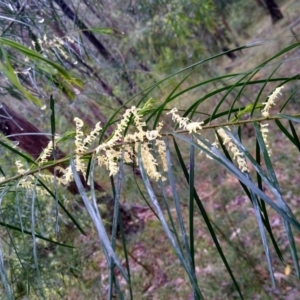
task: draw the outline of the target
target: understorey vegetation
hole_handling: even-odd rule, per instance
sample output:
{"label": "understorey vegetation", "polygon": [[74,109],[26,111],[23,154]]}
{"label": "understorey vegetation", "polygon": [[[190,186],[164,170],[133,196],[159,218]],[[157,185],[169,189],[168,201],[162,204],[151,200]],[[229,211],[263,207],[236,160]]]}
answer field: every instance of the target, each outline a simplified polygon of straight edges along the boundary
{"label": "understorey vegetation", "polygon": [[13,1],[0,4],[0,84],[1,88],[0,113],[0,295],[5,299],[275,299],[297,299],[300,273],[299,261],[300,197],[298,185],[300,156],[299,124],[300,120],[299,97],[299,6],[296,1],[194,1],[163,3],[159,1],[96,1],[28,1]]}

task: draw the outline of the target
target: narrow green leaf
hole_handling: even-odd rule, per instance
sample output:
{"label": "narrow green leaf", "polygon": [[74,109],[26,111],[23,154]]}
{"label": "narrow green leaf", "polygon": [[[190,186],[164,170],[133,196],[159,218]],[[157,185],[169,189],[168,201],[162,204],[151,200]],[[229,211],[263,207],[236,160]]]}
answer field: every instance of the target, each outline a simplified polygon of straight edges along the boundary
{"label": "narrow green leaf", "polygon": [[[168,215],[170,224],[170,230],[172,234],[174,234],[176,241],[177,244],[180,250],[183,255],[184,256],[182,244],[182,240],[180,239],[178,231],[175,225],[175,222],[171,212],[171,210],[168,202],[169,202],[165,192],[165,188],[163,183],[161,179],[157,182],[159,183],[160,191],[163,201],[164,201],[165,209]],[[178,198],[178,195],[177,196]],[[159,218],[158,219],[159,221]]]}
{"label": "narrow green leaf", "polygon": [[[182,83],[186,81],[188,77],[192,75],[196,70],[196,68],[195,68],[187,74],[175,87],[168,96],[167,98],[164,102],[158,109],[154,111],[155,115],[156,113],[157,115],[154,122],[153,128],[155,129],[158,124],[162,113],[165,108],[165,107],[168,103],[172,101],[172,99],[177,99],[171,96],[175,93],[175,92],[181,85]],[[148,119],[152,118],[152,113],[149,118]]]}
{"label": "narrow green leaf", "polygon": [[[228,135],[238,147],[241,152],[247,157],[261,177],[270,190],[271,190],[277,199],[278,196],[278,192],[279,188],[274,181],[269,179],[262,170],[260,166],[245,147],[241,144],[231,132],[225,128],[224,129]],[[270,204],[268,198],[265,197],[264,200],[265,201],[284,217],[285,216],[289,218],[284,218],[288,221],[289,219],[296,227],[297,229],[300,224],[296,219],[294,215],[288,206],[285,202],[280,200],[280,204],[273,207],[274,202]],[[275,174],[273,169],[270,166],[270,160],[265,163],[269,165],[269,166],[268,172],[272,173],[268,175],[274,178]],[[265,151],[261,154],[265,155],[268,154],[268,153],[265,147]],[[286,213],[282,214],[283,210]],[[257,190],[257,188],[255,185],[255,190]],[[262,197],[255,192],[258,196]],[[215,150],[215,148],[213,152],[217,152]],[[261,193],[261,190],[259,190],[259,193]],[[264,192],[263,195],[265,196]]]}
{"label": "narrow green leaf", "polygon": [[295,143],[295,144],[297,147],[300,152],[300,141],[298,135],[294,126],[292,122],[292,121],[289,120],[289,123],[292,133]]}
{"label": "narrow green leaf", "polygon": [[[261,69],[257,69],[246,75],[245,78],[249,76],[247,75],[251,75],[244,83],[240,90],[238,92],[231,104],[227,118],[229,122],[235,104],[241,96],[246,86],[247,88],[248,84],[251,80],[260,70]],[[256,107],[256,102],[254,102],[253,105],[253,111]],[[232,91],[230,90],[229,90],[228,93]],[[242,77],[242,81],[243,79],[245,77]],[[237,84],[239,83],[238,81]],[[240,115],[239,117],[241,117]],[[233,87],[234,89],[234,86]]]}
{"label": "narrow green leaf", "polygon": [[[265,227],[267,230],[271,239],[276,252],[280,260],[283,261],[283,257],[280,249],[273,234],[273,233],[269,220],[269,218],[265,203],[263,200],[260,200],[259,202],[262,214],[263,214],[263,220]],[[256,161],[259,166],[261,165],[260,152],[259,144],[258,143],[257,138],[256,140]],[[256,171],[258,189],[263,190],[262,181],[262,179],[259,173],[257,172]]]}
{"label": "narrow green leaf", "polygon": [[36,233],[32,233],[32,231],[27,231],[29,230],[22,229],[16,226],[5,223],[0,221],[0,226],[6,227],[13,230],[18,231],[22,233],[24,233],[28,235],[34,235],[35,237],[50,243],[56,244],[56,245],[65,247],[70,248],[74,248],[74,246],[72,246],[60,243],[47,238],[41,235]]}
{"label": "narrow green leaf", "polygon": [[35,206],[36,194],[36,188],[38,180],[36,179],[35,178],[34,186],[31,197],[31,223],[32,241],[32,245],[33,259],[35,270],[35,276],[38,284],[38,288],[40,291],[42,298],[45,299],[44,289],[40,273],[40,266],[38,262],[37,251],[37,242],[35,236],[35,226],[36,210]]}
{"label": "narrow green leaf", "polygon": [[[251,109],[250,117],[252,117],[256,108],[257,108],[257,104],[259,100],[261,97],[263,91],[267,84],[270,80],[274,73],[278,70],[281,65],[281,62],[271,73],[267,79],[265,81],[259,91],[259,93],[258,93],[256,98],[252,106],[252,111]],[[262,104],[258,106],[260,106],[260,107],[264,105]]]}
{"label": "narrow green leaf", "polygon": [[74,131],[66,131],[60,138],[56,140],[56,144],[58,144],[65,141],[69,140],[73,140],[76,134],[76,132]]}
{"label": "narrow green leaf", "polygon": [[[298,139],[298,143],[296,139],[295,138],[295,134],[294,136],[289,133],[289,132],[283,124],[277,119],[276,121],[275,119],[275,122],[284,135],[299,149],[300,152],[300,145],[298,144],[299,140]],[[291,122],[290,120],[289,122]],[[297,135],[296,136],[297,138]]]}
{"label": "narrow green leaf", "polygon": [[[170,230],[174,235],[176,239],[177,244],[180,249],[180,250],[183,254],[183,252],[181,244],[182,242],[185,243],[180,239],[179,234],[177,228],[175,225],[175,221],[172,215],[171,209],[169,204],[169,200],[166,194],[164,182],[163,182],[160,178],[158,182],[160,189],[159,193],[161,193],[162,198],[164,202],[166,212],[167,212],[169,219],[170,224],[171,226]],[[179,201],[178,194],[176,188],[175,178],[174,177],[173,171],[171,168],[171,172],[173,176],[172,179],[171,177],[172,182],[170,182],[172,192],[172,194],[174,190],[173,200],[175,196],[179,203]],[[155,142],[152,142],[153,150],[153,154],[156,160],[157,160],[159,155],[156,150],[155,147]],[[166,137],[166,148],[168,143],[168,139]],[[163,170],[158,170],[162,173],[163,173]],[[169,174],[169,168],[168,170],[168,176]]]}
{"label": "narrow green leaf", "polygon": [[279,113],[276,115],[282,118],[287,119],[291,121],[293,121],[297,123],[299,123],[300,121],[300,116],[292,116],[284,114]]}
{"label": "narrow green leaf", "polygon": [[[53,146],[55,145],[55,135],[56,131],[55,126],[55,102],[53,97],[51,94],[50,98],[50,102],[51,118],[50,116],[51,130]],[[55,160],[55,156],[54,154],[54,158]],[[55,147],[52,148],[55,149]]]}
{"label": "narrow green leaf", "polygon": [[151,211],[155,216],[159,221],[159,218],[157,214],[147,199],[140,187],[138,182],[137,181],[136,176],[134,176],[135,183],[138,190],[143,199],[143,200],[147,205]]}
{"label": "narrow green leaf", "polygon": [[[120,200],[122,184],[123,175],[124,157],[124,151],[122,151],[122,152],[119,164],[119,169],[117,177],[117,187],[115,191],[114,192],[114,204],[112,229],[112,233],[111,242],[112,248],[115,252],[116,240],[117,231],[119,220],[119,218],[121,218],[119,209],[120,205]],[[117,283],[116,282],[116,279],[114,273],[114,263],[112,259],[111,260],[110,265],[109,286],[109,290],[108,299],[112,299],[113,297],[113,282]],[[111,180],[114,191],[114,187],[113,176],[111,176]]]}
{"label": "narrow green leaf", "polygon": [[10,153],[14,153],[23,158],[28,162],[33,163],[31,164],[37,165],[37,163],[30,157],[25,154],[24,154],[11,146],[8,144],[0,140],[0,145],[6,148]]}
{"label": "narrow green leaf", "polygon": [[129,261],[127,247],[127,242],[125,234],[123,222],[122,218],[119,213],[119,222],[121,237],[122,244],[122,248],[124,252],[126,268],[128,276],[128,285],[130,297],[131,300],[133,300],[132,284],[131,279],[131,275]]}
{"label": "narrow green leaf", "polygon": [[[250,191],[255,214],[257,220],[258,226],[260,232],[263,245],[265,252],[267,262],[270,274],[270,276],[273,288],[275,288],[276,287],[274,274],[272,264],[271,257],[271,253],[270,253],[265,232],[259,205],[257,197],[252,191],[251,189]],[[250,176],[248,175],[250,180],[251,180]]]}
{"label": "narrow green leaf", "polygon": [[73,78],[65,68],[54,62],[46,58],[37,52],[26,47],[12,40],[6,38],[0,37],[0,43],[4,45],[8,46],[17,50],[26,56],[30,58],[37,59],[46,63],[51,66],[59,72],[63,77],[67,79],[69,83],[74,83],[79,87],[83,87],[82,83],[80,80]]}
{"label": "narrow green leaf", "polygon": [[[288,103],[290,103],[298,92],[300,88],[296,88],[290,95],[289,93],[289,97],[288,97],[285,102],[281,107],[279,111],[281,113]],[[282,85],[284,84],[286,83],[282,83]]]}
{"label": "narrow green leaf", "polygon": [[[79,192],[90,216],[97,230],[99,237],[100,241],[101,241],[104,248],[108,255],[109,261],[108,259],[108,264],[110,264],[110,258],[114,259],[114,262],[118,267],[124,279],[128,282],[128,275],[125,270],[112,247],[107,234],[104,224],[100,215],[98,207],[94,207],[91,203],[86,193],[80,178],[73,159],[71,157],[71,166],[75,182]],[[90,174],[91,179],[92,178]]]}
{"label": "narrow green leaf", "polygon": [[[194,101],[192,105],[187,109],[183,115],[183,118],[187,116],[197,108],[201,103],[210,98],[225,91],[229,90],[233,88],[233,86],[238,87],[243,86],[245,82],[239,82],[234,85],[230,85],[217,89],[216,89],[211,92],[206,94],[198,100]],[[294,80],[298,78],[298,75],[293,78],[294,79],[288,78],[275,78],[268,80],[271,82],[281,82],[284,80]],[[266,82],[264,78],[263,80],[257,80],[249,82],[248,81],[248,85],[255,85]],[[222,103],[219,103],[214,115],[211,115],[211,120],[213,120],[216,118],[217,112]],[[234,112],[234,110],[231,111]]]}
{"label": "narrow green leaf", "polygon": [[[278,256],[282,261],[283,259],[282,254],[279,248],[272,231],[269,221],[268,215],[264,201],[262,201],[258,202],[263,215],[261,218],[266,229],[272,241],[274,247]],[[229,161],[233,162],[228,151],[224,145],[222,140],[217,131],[215,131],[222,149],[225,155]],[[253,205],[253,196],[248,189],[245,184],[239,180],[239,182]],[[262,184],[260,175],[257,172],[258,182],[258,186],[262,191]],[[260,157],[259,153],[259,148],[258,146],[257,161],[259,165]]]}
{"label": "narrow green leaf", "polygon": [[86,31],[102,34],[113,34],[116,32],[111,28],[87,28],[89,29],[80,30],[82,31]]}
{"label": "narrow green leaf", "polygon": [[[230,267],[228,263],[225,255],[219,242],[215,232],[213,228],[209,217],[195,189],[194,192],[194,196],[196,203],[203,218],[205,222],[210,234],[222,260],[235,286],[238,292],[241,299],[244,299],[238,284]],[[173,140],[175,148],[179,161],[188,183],[189,185],[189,175],[181,155],[180,150],[176,141],[174,137]],[[197,144],[196,145],[193,141],[193,146],[197,148]],[[183,139],[186,140],[190,141],[190,139]],[[181,134],[177,136],[181,137]]]}
{"label": "narrow green leaf", "polygon": [[[190,254],[192,261],[192,267],[195,272],[195,259],[194,238],[194,183],[195,163],[195,159],[194,154],[195,156],[195,151],[194,147],[191,143],[190,146],[190,158],[189,169],[190,167],[189,174],[190,172],[189,179],[189,222],[190,250]],[[193,141],[193,137],[191,134],[191,141]]]}
{"label": "narrow green leaf", "polygon": [[35,97],[20,83],[18,78],[11,64],[10,60],[7,55],[0,42],[0,46],[2,49],[3,56],[5,63],[0,62],[0,69],[7,78],[12,85],[16,88],[22,93],[23,93],[26,98],[38,106],[42,106],[42,102],[37,98]]}
{"label": "narrow green leaf", "polygon": [[[54,99],[52,95],[50,95],[50,106],[51,114],[50,119],[51,131],[52,151],[53,160],[55,161],[56,159],[56,149],[55,136],[56,132],[55,125],[55,103]],[[54,179],[53,183],[54,185],[55,205],[55,216],[56,220],[55,225],[55,232],[58,233],[59,231],[59,227],[58,216],[59,214],[58,209],[59,205],[58,203],[57,184],[56,175],[56,171],[54,168]]]}
{"label": "narrow green leaf", "polygon": [[192,264],[192,259],[190,255],[191,254],[188,239],[188,235],[187,235],[181,211],[179,199],[177,191],[176,186],[171,159],[171,155],[169,145],[169,141],[167,137],[166,139],[166,157],[168,168],[168,177],[171,187],[172,191],[172,195],[177,216],[179,224],[181,231],[182,240],[186,253],[186,254],[189,259],[191,268],[193,271]]}
{"label": "narrow green leaf", "polygon": [[[227,160],[219,151],[203,138],[201,136],[194,134],[208,149],[195,143],[193,143],[194,146],[202,151],[211,157],[220,164],[228,170],[240,180],[250,189],[273,208],[277,212],[286,220],[292,224],[300,232],[300,223],[292,215],[291,217],[282,209],[276,204],[263,192],[259,189],[250,181],[246,177],[236,166]],[[253,166],[258,170],[259,170],[260,174],[266,183],[270,186],[273,191],[272,186],[260,168],[257,164]],[[169,135],[172,135],[188,143],[191,143],[189,139],[182,135],[175,133],[170,132]],[[244,153],[247,153],[246,150],[245,148]]]}
{"label": "narrow green leaf", "polygon": [[[257,140],[259,144],[264,160],[270,180],[270,182],[273,188],[276,188],[273,191],[277,199],[278,203],[279,206],[292,215],[292,213],[286,202],[282,199],[281,192],[277,179],[267,148],[263,137],[261,132],[260,127],[257,123],[254,123],[254,126],[256,134]],[[241,145],[240,143],[238,146]]]}
{"label": "narrow green leaf", "polygon": [[157,214],[165,232],[171,243],[189,278],[194,290],[196,294],[194,299],[204,299],[200,290],[197,282],[195,276],[194,278],[193,273],[186,262],[184,256],[174,238],[165,219],[165,218],[158,202],[147,175],[145,170],[143,164],[141,157],[141,150],[139,146],[138,157],[139,167],[142,175],[143,181],[147,190],[149,196],[152,202],[152,203],[156,210]]}
{"label": "narrow green leaf", "polygon": [[[123,175],[124,157],[124,151],[122,151],[122,153],[119,164],[119,171],[117,177],[117,186],[116,190],[114,194],[114,211],[113,215],[112,234],[112,245],[113,249],[115,249],[116,239],[117,230],[119,214],[120,200],[122,184]],[[113,179],[112,177],[111,175],[111,179]]]}
{"label": "narrow green leaf", "polygon": [[[283,198],[275,172],[264,140],[259,126],[256,122],[254,125],[258,142],[263,155],[264,159],[270,179],[275,189],[274,192],[279,207],[280,207],[289,214],[293,216],[292,212]],[[292,230],[290,223],[286,220],[284,220],[284,224],[287,235],[289,240],[290,248],[294,263],[297,275],[300,279],[300,269],[297,251],[295,242]]]}
{"label": "narrow green leaf", "polygon": [[[58,201],[58,204],[70,219],[80,232],[84,235],[86,235],[85,231],[83,229],[80,225],[79,223],[71,214],[59,199],[57,197]],[[47,186],[42,180],[38,179],[39,184],[49,193],[54,200],[56,199],[56,197],[55,195]]]}
{"label": "narrow green leaf", "polygon": [[[255,216],[257,220],[258,226],[260,232],[263,245],[265,252],[267,262],[270,274],[271,282],[272,282],[272,286],[275,287],[275,279],[271,261],[271,255],[269,249],[265,232],[263,219],[261,213],[261,207],[257,197],[256,194],[255,195],[251,189],[249,191],[250,195],[250,199],[253,205],[255,213]],[[237,133],[235,133],[236,138],[241,144],[241,140],[240,131]],[[250,173],[245,172],[246,178],[247,176],[250,181],[252,181],[250,174]]]}
{"label": "narrow green leaf", "polygon": [[0,173],[1,173],[3,177],[7,177],[6,176],[1,166],[0,167]]}
{"label": "narrow green leaf", "polygon": [[14,300],[14,298],[11,287],[10,283],[9,283],[7,274],[6,270],[4,254],[3,254],[1,242],[0,243],[0,275],[1,281],[4,287],[4,289],[6,296],[9,300]]}
{"label": "narrow green leaf", "polygon": [[32,280],[30,280],[30,273],[29,275],[30,270],[28,269],[26,265],[23,261],[21,255],[23,254],[19,253],[19,252],[16,245],[14,237],[12,236],[10,231],[7,227],[6,230],[7,234],[8,233],[10,240],[10,242],[14,250],[14,252],[16,255],[23,271],[24,271],[29,286],[35,290],[35,289],[32,283]]}
{"label": "narrow green leaf", "polygon": [[[143,101],[145,97],[148,97],[149,93],[156,87],[160,84],[179,74],[188,70],[192,69],[192,71],[176,86],[166,100],[157,111],[153,112],[149,117],[146,122],[153,118],[153,117],[157,112],[157,116],[154,123],[154,128],[156,128],[162,112],[164,109],[167,103],[168,103],[179,96],[180,95],[200,85],[210,82],[219,80],[219,76],[216,80],[215,78],[211,79],[204,83],[200,83],[199,85],[194,85],[194,86],[184,90],[184,91],[172,96],[174,93],[178,88],[195,70],[195,69],[208,62],[218,57],[220,57],[224,55],[223,51],[222,53],[216,55],[203,60],[191,65],[176,72],[168,76],[162,80],[157,83],[153,84],[153,85],[141,92],[141,93],[145,93],[146,90],[148,90],[148,92],[140,101],[138,105]],[[248,48],[253,46],[243,46],[230,50],[233,51],[237,51]],[[236,74],[232,74],[234,75],[226,75],[220,77],[222,78],[230,77],[232,76],[236,76]]]}

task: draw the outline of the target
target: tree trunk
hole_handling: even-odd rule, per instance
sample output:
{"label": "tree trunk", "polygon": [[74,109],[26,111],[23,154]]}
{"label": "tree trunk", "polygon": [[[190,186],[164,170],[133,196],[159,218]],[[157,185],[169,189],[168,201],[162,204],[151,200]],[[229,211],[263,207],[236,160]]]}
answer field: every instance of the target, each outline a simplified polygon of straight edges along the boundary
{"label": "tree trunk", "polygon": [[272,23],[274,24],[279,21],[279,20],[283,18],[283,14],[281,13],[280,9],[275,1],[276,0],[264,0],[266,6],[270,14],[272,19]]}
{"label": "tree trunk", "polygon": [[[120,64],[115,58],[107,49],[95,36],[89,29],[85,24],[72,10],[65,2],[64,0],[54,0],[57,5],[61,8],[63,12],[68,18],[72,20],[81,31],[84,36],[90,41],[102,56],[115,67],[120,67]],[[135,85],[134,83],[129,76],[126,71],[123,71],[122,78],[128,83],[131,90],[135,92]]]}

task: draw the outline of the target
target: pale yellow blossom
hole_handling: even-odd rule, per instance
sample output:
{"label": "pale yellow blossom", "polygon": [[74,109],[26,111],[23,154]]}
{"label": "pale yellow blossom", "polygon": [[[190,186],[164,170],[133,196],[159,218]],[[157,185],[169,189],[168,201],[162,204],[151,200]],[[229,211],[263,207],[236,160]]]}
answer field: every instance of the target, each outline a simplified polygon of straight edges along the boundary
{"label": "pale yellow blossom", "polygon": [[15,163],[15,164],[17,167],[18,173],[22,175],[27,171],[24,169],[24,165],[22,164],[20,160],[17,160]]}
{"label": "pale yellow blossom", "polygon": [[162,175],[157,169],[157,162],[150,150],[148,146],[145,143],[141,145],[141,158],[145,169],[150,178],[155,180],[157,181],[161,179],[161,180],[165,180],[165,179]]}
{"label": "pale yellow blossom", "polygon": [[262,109],[262,114],[264,117],[268,117],[269,115],[269,111],[272,106],[276,104],[275,101],[275,99],[279,96],[277,95],[281,95],[280,91],[285,87],[283,86],[279,87],[277,87],[273,92],[272,94],[268,96],[268,100],[265,102],[263,102],[264,106],[263,111]]}
{"label": "pale yellow blossom", "polygon": [[53,142],[51,141],[50,140],[47,146],[43,151],[38,160],[39,160],[39,165],[41,165],[46,162],[51,155],[52,155],[53,147]]}
{"label": "pale yellow blossom", "polygon": [[221,128],[217,130],[218,134],[219,134],[223,141],[223,143],[233,154],[233,159],[235,159],[237,161],[239,169],[243,172],[249,172],[249,171],[245,157],[243,153],[239,151],[239,150],[228,134],[227,134],[223,128]]}
{"label": "pale yellow blossom", "polygon": [[161,135],[159,134],[158,130],[153,130],[151,131],[147,131],[146,133],[146,137],[149,141],[154,140]]}
{"label": "pale yellow blossom", "polygon": [[[280,91],[285,87],[283,86],[279,87],[277,87],[270,96],[269,96],[267,101],[263,103],[264,105],[262,112],[263,117],[269,117],[269,111],[272,106],[276,104],[275,101],[275,99],[279,96],[277,95],[281,95]],[[271,155],[272,151],[270,148],[268,141],[268,136],[269,130],[267,127],[270,125],[267,123],[263,123],[265,124],[260,124],[262,136],[264,141],[266,145],[267,150],[269,155]]]}
{"label": "pale yellow blossom", "polygon": [[[127,163],[132,163],[136,158],[133,150],[134,148],[131,144],[135,144],[135,149],[140,142],[142,145],[142,151],[143,157],[147,157],[146,153],[148,153],[148,159],[144,162],[146,171],[150,177],[157,180],[163,177],[158,175],[156,168],[157,163],[149,149],[148,144],[149,141],[155,140],[157,141],[160,136],[161,138],[160,131],[164,125],[160,122],[156,129],[151,131],[144,129],[146,124],[142,119],[140,112],[142,110],[134,106],[126,110],[121,120],[117,125],[117,127],[111,138],[97,147],[96,152],[98,163],[101,166],[105,166],[110,173],[110,177],[116,175],[119,169],[119,161],[122,151],[124,151],[124,161]],[[134,124],[134,132],[129,132],[124,136],[124,131],[129,125],[131,119]],[[124,145],[116,150],[115,147],[117,144],[123,142]],[[162,144],[160,145],[159,153],[163,152]]]}
{"label": "pale yellow blossom", "polygon": [[157,139],[156,138],[155,145],[157,148],[158,153],[162,162],[163,171],[168,171],[168,167],[166,157],[166,146],[165,141]]}
{"label": "pale yellow blossom", "polygon": [[203,128],[202,127],[203,122],[190,122],[189,118],[185,117],[181,117],[181,116],[177,114],[178,110],[177,108],[173,108],[172,110],[167,113],[167,115],[170,114],[172,115],[172,119],[173,121],[178,123],[179,124],[179,128],[184,128],[182,129],[188,130],[189,134],[198,132],[196,131]]}
{"label": "pale yellow blossom", "polygon": [[87,135],[87,136],[83,141],[84,146],[86,144],[87,144],[91,145],[92,143],[96,138],[99,134],[102,129],[100,125],[102,123],[98,122],[95,127],[91,132],[91,133]]}
{"label": "pale yellow blossom", "polygon": [[273,154],[272,153],[272,148],[271,150],[268,142],[268,137],[269,129],[267,127],[270,125],[267,123],[264,124],[260,124],[260,128],[262,135],[264,141],[269,155]]}
{"label": "pale yellow blossom", "polygon": [[188,124],[187,123],[186,128],[189,132],[189,134],[193,133],[197,133],[197,129],[198,130],[202,129],[202,126],[200,126],[204,123],[202,122],[192,122]]}

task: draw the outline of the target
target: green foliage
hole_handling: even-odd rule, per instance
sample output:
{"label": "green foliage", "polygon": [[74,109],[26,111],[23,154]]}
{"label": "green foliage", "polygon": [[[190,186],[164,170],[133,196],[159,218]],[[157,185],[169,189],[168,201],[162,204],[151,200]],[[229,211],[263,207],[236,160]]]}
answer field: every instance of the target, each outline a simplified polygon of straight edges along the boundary
{"label": "green foliage", "polygon": [[[18,13],[6,6],[5,10],[13,16],[26,33],[17,39],[17,26],[4,24],[1,39],[1,71],[5,96],[21,95],[27,98],[23,107],[36,113],[38,117],[33,122],[41,127],[34,138],[49,136],[47,161],[35,160],[42,148],[25,154],[17,146],[28,152],[22,141],[23,131],[14,134],[6,124],[20,126],[16,115],[4,115],[7,106],[1,105],[1,129],[5,136],[1,137],[0,226],[0,292],[9,299],[57,299],[62,298],[83,299],[137,299],[145,296],[152,287],[164,290],[158,297],[167,297],[168,285],[175,289],[178,279],[184,278],[182,290],[176,291],[178,298],[245,299],[254,298],[247,286],[265,296],[262,285],[285,286],[276,278],[284,260],[293,268],[297,284],[300,274],[295,232],[300,231],[299,210],[290,200],[290,194],[298,196],[298,189],[278,171],[278,167],[290,169],[299,159],[299,106],[295,97],[299,88],[299,75],[292,69],[281,73],[281,63],[289,63],[286,58],[296,59],[294,51],[300,47],[300,42],[289,41],[277,51],[267,54],[267,58],[235,72],[222,74],[218,65],[224,65],[225,58],[223,53],[200,60],[211,44],[199,40],[199,34],[205,41],[215,38],[220,9],[235,10],[235,2],[213,1],[191,1],[167,3],[161,1],[141,2],[128,7],[126,18],[120,19],[120,2],[107,3],[115,14],[102,16],[105,22],[90,29],[73,30],[74,23],[62,22],[63,11],[53,7],[50,2],[40,7],[47,22],[20,8]],[[72,8],[79,18],[84,18],[83,6],[93,17],[100,13],[103,4],[93,7],[78,1]],[[253,263],[254,251],[259,252],[260,268],[268,270],[270,279],[266,284],[259,275]],[[236,48],[253,56],[269,43],[265,42]],[[242,19],[231,20],[233,27],[242,30],[248,26]],[[142,234],[130,234],[139,222],[144,226]],[[228,206],[242,198],[246,206],[236,205],[229,214]],[[149,74],[148,68],[157,72],[175,72],[168,76]],[[50,25],[60,35],[59,39],[50,35]],[[138,66],[144,63],[144,74],[139,77]],[[170,264],[160,273],[163,258]],[[28,132],[24,132],[26,143],[33,143]],[[247,233],[248,245],[238,240]],[[17,145],[11,143],[16,134],[21,142]],[[290,280],[288,268],[284,265],[286,281]],[[283,224],[277,231],[274,219]],[[141,242],[148,243],[150,249],[143,249]],[[42,117],[40,108],[45,106],[47,111]],[[149,251],[157,252],[153,261]],[[105,41],[106,51],[98,45]],[[241,10],[253,5],[247,2]],[[230,225],[223,219],[227,213]],[[128,212],[135,211],[135,220]],[[90,35],[96,34],[98,43]],[[148,279],[151,288],[144,285]],[[265,262],[261,255],[262,250],[265,254]],[[165,285],[167,276],[172,279]],[[288,156],[287,147],[293,155]],[[136,247],[142,249],[133,253]]]}
{"label": "green foliage", "polygon": [[[248,28],[252,26],[253,22],[259,17],[266,13],[263,8],[259,7],[255,1],[234,1],[231,5],[230,15],[229,17],[231,21],[232,26],[240,36],[246,33],[248,29]],[[247,10],[247,18],[244,17],[243,12]]]}

